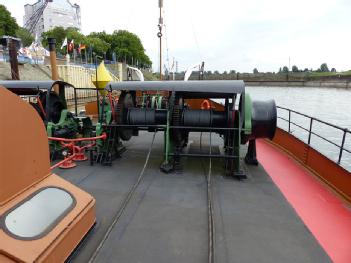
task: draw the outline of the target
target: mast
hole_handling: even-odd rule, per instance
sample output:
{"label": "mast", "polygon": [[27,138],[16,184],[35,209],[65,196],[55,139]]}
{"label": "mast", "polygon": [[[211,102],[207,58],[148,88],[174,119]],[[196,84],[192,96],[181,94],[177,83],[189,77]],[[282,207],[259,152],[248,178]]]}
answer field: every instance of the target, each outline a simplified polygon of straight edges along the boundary
{"label": "mast", "polygon": [[162,31],[163,21],[162,12],[163,4],[163,0],[159,0],[159,22],[158,26],[159,32],[158,31],[157,35],[159,39],[159,68],[160,80],[162,80]]}

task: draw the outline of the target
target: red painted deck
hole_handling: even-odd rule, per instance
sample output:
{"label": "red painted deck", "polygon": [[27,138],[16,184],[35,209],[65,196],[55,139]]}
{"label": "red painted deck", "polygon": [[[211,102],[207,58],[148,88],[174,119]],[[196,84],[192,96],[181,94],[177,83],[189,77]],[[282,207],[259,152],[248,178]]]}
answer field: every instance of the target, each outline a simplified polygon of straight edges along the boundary
{"label": "red painted deck", "polygon": [[318,241],[326,252],[334,262],[341,263],[347,263],[351,262],[351,208],[322,183],[308,170],[283,151],[263,140],[257,140],[257,153],[259,161],[264,168],[303,221],[308,228]]}

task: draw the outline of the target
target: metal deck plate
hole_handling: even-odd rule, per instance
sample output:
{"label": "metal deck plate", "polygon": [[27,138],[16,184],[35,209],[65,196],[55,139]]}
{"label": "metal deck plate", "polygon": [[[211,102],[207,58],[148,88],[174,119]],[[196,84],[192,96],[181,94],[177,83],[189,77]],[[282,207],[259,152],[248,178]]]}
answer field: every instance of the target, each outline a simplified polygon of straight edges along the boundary
{"label": "metal deck plate", "polygon": [[[207,262],[207,209],[205,172],[208,168],[208,160],[192,159],[183,159],[183,173],[165,174],[159,171],[163,150],[163,133],[158,133],[156,139],[148,167],[144,178],[124,213],[112,231],[95,262]],[[249,179],[241,181],[223,177],[223,161],[216,158],[213,162],[213,193],[215,214],[216,252],[215,256],[216,262],[305,262],[331,262],[328,257],[271,180],[262,167],[246,167]],[[122,158],[114,162],[112,167],[90,166],[87,162],[78,164],[77,168],[69,170],[57,170],[58,174],[92,194],[97,200],[97,225],[73,258],[71,262],[87,262],[103,237],[123,199],[138,176],[143,165],[152,137],[152,133],[144,133],[125,144],[128,150],[124,153]],[[213,145],[220,145],[221,141],[218,136],[212,135]],[[194,136],[190,135],[190,139],[198,143],[198,135]],[[208,134],[203,139],[203,144],[208,144]]]}

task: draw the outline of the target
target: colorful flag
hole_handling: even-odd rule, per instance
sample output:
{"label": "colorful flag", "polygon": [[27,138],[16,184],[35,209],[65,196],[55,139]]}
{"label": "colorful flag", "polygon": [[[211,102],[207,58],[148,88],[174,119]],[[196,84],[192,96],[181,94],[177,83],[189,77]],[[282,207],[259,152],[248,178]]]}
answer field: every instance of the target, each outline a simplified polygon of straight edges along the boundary
{"label": "colorful flag", "polygon": [[62,50],[63,48],[63,47],[67,46],[67,37],[66,37],[63,42],[61,48]]}
{"label": "colorful flag", "polygon": [[86,48],[85,44],[80,44],[78,47],[78,52],[81,53],[81,51],[86,49]]}
{"label": "colorful flag", "polygon": [[72,41],[68,44],[68,48],[69,52],[72,52],[74,48],[74,41],[72,38]]}

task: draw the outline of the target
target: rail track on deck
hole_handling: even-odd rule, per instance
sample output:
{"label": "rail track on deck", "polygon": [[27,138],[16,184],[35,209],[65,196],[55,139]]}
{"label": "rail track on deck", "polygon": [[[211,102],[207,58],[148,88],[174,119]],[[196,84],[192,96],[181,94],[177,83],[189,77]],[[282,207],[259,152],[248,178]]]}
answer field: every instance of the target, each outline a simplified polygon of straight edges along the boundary
{"label": "rail track on deck", "polygon": [[[209,161],[209,165],[208,172],[206,176],[207,186],[207,197],[208,225],[208,262],[210,263],[214,263],[215,261],[215,225],[214,210],[213,206],[212,185],[212,160],[210,157]],[[212,147],[211,131],[210,134],[210,140],[209,155],[213,154],[211,149]],[[200,141],[201,143],[202,136],[201,134],[201,138]]]}
{"label": "rail track on deck", "polygon": [[[119,220],[125,212],[127,208],[129,203],[133,196],[136,190],[142,181],[144,177],[146,169],[148,165],[155,140],[156,134],[158,132],[154,132],[151,143],[149,147],[143,167],[136,181],[131,187],[125,197],[121,203],[117,212],[113,218],[112,222],[107,229],[102,239],[99,243],[95,250],[90,258],[89,263],[98,262],[97,258],[105,243],[109,237],[112,231],[119,221]],[[212,161],[210,157],[209,162],[208,171],[204,173],[206,181],[207,209],[208,231],[208,263],[215,263],[215,224],[213,203],[212,190]],[[211,155],[212,142],[210,133],[210,146],[209,150]],[[200,147],[201,145],[201,139],[200,141]]]}
{"label": "rail track on deck", "polygon": [[122,202],[119,209],[114,217],[112,222],[105,233],[105,234],[103,238],[98,245],[89,261],[89,263],[91,263],[95,262],[96,258],[109,236],[110,236],[111,232],[123,214],[129,202],[133,196],[135,192],[135,191],[144,177],[144,174],[149,161],[156,135],[156,130],[153,135],[152,141],[148,151],[144,165],[136,181],[132,186],[128,192],[125,198]]}

